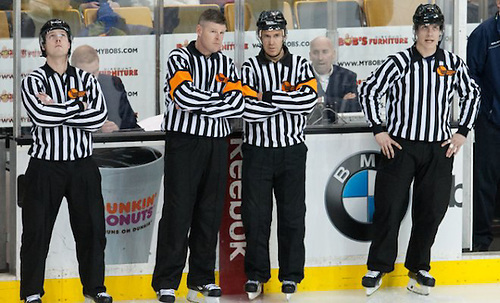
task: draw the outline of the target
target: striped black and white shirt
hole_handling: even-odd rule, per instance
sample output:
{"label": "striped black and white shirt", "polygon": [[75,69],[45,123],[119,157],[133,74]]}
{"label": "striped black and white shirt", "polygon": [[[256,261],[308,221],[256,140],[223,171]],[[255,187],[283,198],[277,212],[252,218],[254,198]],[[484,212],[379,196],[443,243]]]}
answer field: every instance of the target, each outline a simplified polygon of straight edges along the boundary
{"label": "striped black and white shirt", "polygon": [[383,131],[379,101],[386,94],[386,120],[388,133],[393,136],[415,141],[432,142],[444,141],[451,137],[450,120],[453,96],[456,92],[460,99],[460,110],[458,122],[459,126],[458,133],[466,136],[474,124],[478,109],[480,97],[478,86],[470,76],[467,66],[459,57],[452,53],[438,48],[435,54],[424,59],[414,46],[389,57],[384,63],[371,74],[365,82],[361,84],[359,90],[360,102],[366,117],[375,134]]}
{"label": "striped black and white shirt", "polygon": [[[93,142],[91,133],[99,130],[107,118],[107,109],[101,89],[95,77],[84,71],[68,65],[66,72],[61,75],[54,71],[49,65],[46,64],[31,73],[22,80],[21,93],[23,103],[32,122],[31,134],[34,140],[29,150],[30,157],[52,161],[70,161],[85,158],[92,155]],[[50,104],[43,104],[36,95],[39,93],[45,93],[54,101]],[[73,90],[84,96],[73,98],[72,94],[67,92]],[[88,102],[88,107],[85,111],[83,102]]]}
{"label": "striped black and white shirt", "polygon": [[196,49],[194,40],[188,46],[172,50],[167,61],[167,69],[165,85],[165,100],[166,108],[162,128],[167,131],[179,132],[193,135],[209,137],[224,137],[230,134],[229,118],[240,118],[244,108],[244,101],[241,91],[241,83],[235,69],[233,60],[219,52],[214,53],[207,57],[202,54]]}
{"label": "striped black and white shirt", "polygon": [[[304,142],[304,129],[307,123],[307,116],[313,109],[317,100],[317,82],[308,61],[303,57],[295,55],[289,53],[288,49],[284,46],[285,54],[283,58],[277,62],[273,62],[267,59],[263,50],[255,57],[249,59],[242,65],[242,81],[245,98],[245,111],[243,115],[244,123],[244,142],[248,144],[263,147],[285,147],[294,145]],[[258,101],[257,96],[259,92],[263,92],[262,101]]]}

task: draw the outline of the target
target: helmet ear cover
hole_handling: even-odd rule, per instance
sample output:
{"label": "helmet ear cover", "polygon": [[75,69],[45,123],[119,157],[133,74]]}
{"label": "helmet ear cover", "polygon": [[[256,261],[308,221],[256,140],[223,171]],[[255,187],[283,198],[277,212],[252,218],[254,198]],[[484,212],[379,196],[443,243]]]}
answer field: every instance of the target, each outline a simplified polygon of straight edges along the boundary
{"label": "helmet ear cover", "polygon": [[46,22],[42,27],[40,31],[39,38],[39,42],[40,48],[42,52],[42,57],[46,57],[45,45],[46,43],[46,36],[50,31],[58,29],[64,30],[67,33],[68,39],[70,43],[70,48],[68,52],[68,56],[69,56],[71,52],[72,36],[70,26],[64,21],[60,19],[51,19]]}

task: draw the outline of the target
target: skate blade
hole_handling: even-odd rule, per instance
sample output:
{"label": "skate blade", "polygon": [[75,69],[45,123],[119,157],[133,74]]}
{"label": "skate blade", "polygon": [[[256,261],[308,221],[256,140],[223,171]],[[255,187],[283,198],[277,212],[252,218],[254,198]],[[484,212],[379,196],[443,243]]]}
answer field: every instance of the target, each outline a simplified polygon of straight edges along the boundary
{"label": "skate blade", "polygon": [[256,292],[247,292],[249,300],[252,300],[258,297],[262,292],[262,287],[260,283]]}
{"label": "skate blade", "polygon": [[365,288],[366,294],[366,296],[370,296],[377,291],[380,287],[381,286],[375,286],[377,287]]}
{"label": "skate blade", "polygon": [[186,298],[189,302],[193,302],[197,303],[202,302],[202,298],[198,298],[198,293],[200,292],[193,290],[189,289]]}
{"label": "skate blade", "polygon": [[382,279],[380,279],[378,283],[373,287],[365,287],[366,295],[366,296],[370,296],[380,288],[382,283]]}
{"label": "skate blade", "polygon": [[[205,296],[201,293],[197,291],[189,289],[186,297],[187,301],[195,303],[199,303],[203,302],[208,303],[219,303],[220,301],[220,297],[213,297]],[[197,295],[200,294],[200,296]]]}
{"label": "skate blade", "polygon": [[293,294],[285,294],[285,299],[287,302],[291,301],[292,295]]}
{"label": "skate blade", "polygon": [[431,287],[418,284],[416,280],[412,279],[410,279],[407,288],[408,290],[417,294],[426,296],[429,295],[430,292],[430,288]]}

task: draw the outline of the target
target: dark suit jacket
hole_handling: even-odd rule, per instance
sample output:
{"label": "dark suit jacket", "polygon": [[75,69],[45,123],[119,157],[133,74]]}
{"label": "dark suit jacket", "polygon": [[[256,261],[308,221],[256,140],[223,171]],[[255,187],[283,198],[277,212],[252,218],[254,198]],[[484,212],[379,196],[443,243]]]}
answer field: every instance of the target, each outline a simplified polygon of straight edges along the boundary
{"label": "dark suit jacket", "polygon": [[[361,110],[357,94],[357,77],[356,73],[342,67],[333,64],[333,72],[329,79],[327,90],[324,92],[320,84],[318,87],[318,96],[324,96],[326,106],[338,113],[343,112],[360,112]],[[355,93],[356,95],[355,99],[345,100],[343,99],[344,95],[348,93]]]}
{"label": "dark suit jacket", "polygon": [[129,102],[123,83],[119,77],[103,74],[98,75],[98,81],[101,87],[104,96],[108,111],[108,120],[113,121],[121,129],[125,129],[138,128],[136,116]]}

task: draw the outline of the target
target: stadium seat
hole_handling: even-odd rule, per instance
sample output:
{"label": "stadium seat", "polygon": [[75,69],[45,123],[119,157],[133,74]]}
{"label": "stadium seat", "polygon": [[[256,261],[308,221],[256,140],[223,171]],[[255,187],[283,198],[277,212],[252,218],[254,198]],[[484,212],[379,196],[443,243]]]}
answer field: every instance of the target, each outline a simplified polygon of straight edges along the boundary
{"label": "stadium seat", "polygon": [[[35,24],[31,17],[30,17],[26,11],[21,11],[21,37],[35,37],[39,35],[35,31]],[[13,37],[14,33],[13,26],[14,28],[13,21],[13,12],[11,11],[5,11],[9,28],[10,33],[10,37]]]}
{"label": "stadium seat", "polygon": [[[125,20],[126,24],[133,25],[140,25],[152,28],[153,26],[153,22],[150,9],[147,7],[120,7],[118,8],[113,8],[113,12],[114,11],[121,16]],[[98,8],[89,8],[84,11],[84,23],[88,26],[96,20]]]}
{"label": "stadium seat", "polygon": [[[226,20],[227,26],[227,30],[230,31],[234,31],[236,22],[235,17],[236,8],[234,3],[228,3],[224,5],[224,13]],[[244,10],[244,26],[245,30],[249,30],[250,26],[251,26],[251,22],[254,22],[252,14],[252,10],[249,4],[245,3]]]}
{"label": "stadium seat", "polygon": [[[364,0],[364,9],[366,17],[367,25],[370,26],[385,26],[389,24],[393,16],[394,6],[393,0]],[[414,11],[414,8],[410,8],[412,9],[407,9],[412,15]],[[411,23],[411,17],[408,21]],[[400,11],[403,12],[404,10]]]}
{"label": "stadium seat", "polygon": [[256,22],[261,12],[265,10],[277,9],[282,12],[287,22],[287,29],[292,29],[295,27],[294,24],[292,9],[290,5],[287,1],[283,1],[279,2],[278,7],[270,5],[273,3],[269,2],[270,1],[255,0],[245,0],[245,3],[250,6],[252,12],[253,18],[250,22],[249,30],[256,30]]}
{"label": "stadium seat", "polygon": [[7,19],[7,15],[5,11],[0,11],[0,38],[10,38],[9,25]]}
{"label": "stadium seat", "polygon": [[[294,6],[295,14],[297,22],[297,27],[302,29],[315,28],[327,28],[328,24],[328,17],[327,0],[320,0],[318,1],[295,1]],[[348,27],[360,27],[364,26],[364,15],[362,10],[357,1],[351,0],[353,1],[337,1],[337,27],[341,28]]]}
{"label": "stadium seat", "polygon": [[39,33],[40,29],[47,20],[53,18],[57,18],[63,20],[68,23],[72,32],[76,37],[82,28],[82,23],[81,16],[79,11],[75,9],[69,9],[67,10],[50,10],[49,15],[45,15],[39,11],[35,11],[31,10],[26,12],[33,21],[35,25],[35,33]]}
{"label": "stadium seat", "polygon": [[195,33],[199,17],[203,11],[211,8],[215,9],[220,10],[219,6],[215,4],[201,4],[199,5],[191,5],[169,6],[164,6],[164,33],[168,34],[173,33]]}

